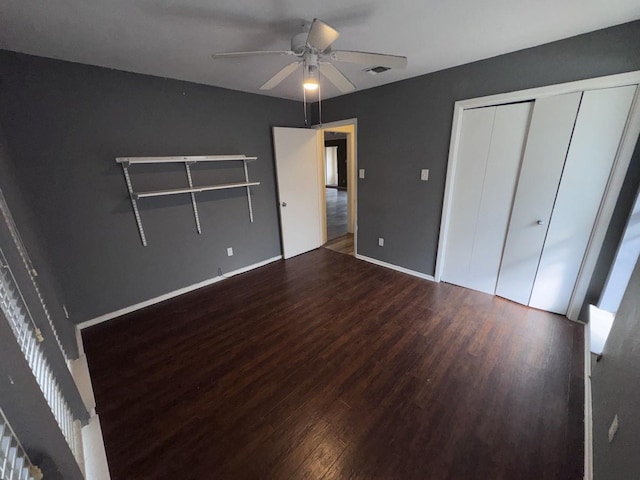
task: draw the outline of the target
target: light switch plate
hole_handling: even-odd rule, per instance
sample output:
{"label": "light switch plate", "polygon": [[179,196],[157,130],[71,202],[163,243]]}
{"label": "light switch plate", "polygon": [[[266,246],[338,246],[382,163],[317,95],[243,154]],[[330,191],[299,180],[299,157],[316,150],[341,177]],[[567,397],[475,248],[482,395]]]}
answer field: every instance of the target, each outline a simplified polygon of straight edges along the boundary
{"label": "light switch plate", "polygon": [[232,247],[228,247],[227,250],[227,255],[229,256],[233,256],[233,249]]}
{"label": "light switch plate", "polygon": [[359,177],[360,179],[364,179],[365,177],[365,169],[361,168],[360,170],[359,168]]}
{"label": "light switch plate", "polygon": [[421,181],[428,181],[429,177],[429,169],[421,169],[421,178],[420,176]]}
{"label": "light switch plate", "polygon": [[378,246],[383,247],[384,245],[384,238],[380,237],[378,239]]}

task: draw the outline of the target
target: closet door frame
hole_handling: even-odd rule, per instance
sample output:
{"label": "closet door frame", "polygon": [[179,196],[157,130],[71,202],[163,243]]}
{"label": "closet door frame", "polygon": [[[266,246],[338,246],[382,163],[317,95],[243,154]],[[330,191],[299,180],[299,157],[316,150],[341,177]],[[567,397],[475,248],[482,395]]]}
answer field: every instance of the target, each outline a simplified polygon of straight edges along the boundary
{"label": "closet door frame", "polygon": [[613,165],[612,172],[607,184],[603,198],[569,305],[567,317],[572,320],[577,320],[595,267],[596,262],[620,192],[640,131],[640,71],[625,73],[501,94],[458,101],[454,104],[454,112],[448,162],[441,224],[434,279],[439,283],[445,265],[448,234],[452,202],[455,189],[454,183],[464,110],[532,100],[553,96],[582,91],[616,87],[635,84],[639,85],[632,103],[631,109]]}

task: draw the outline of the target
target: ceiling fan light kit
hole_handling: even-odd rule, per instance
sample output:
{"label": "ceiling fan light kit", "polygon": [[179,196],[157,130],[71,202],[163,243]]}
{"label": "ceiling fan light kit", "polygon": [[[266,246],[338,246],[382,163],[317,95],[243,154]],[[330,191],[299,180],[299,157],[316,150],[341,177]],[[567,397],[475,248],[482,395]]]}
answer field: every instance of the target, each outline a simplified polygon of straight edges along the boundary
{"label": "ceiling fan light kit", "polygon": [[319,73],[317,65],[305,65],[304,70],[303,86],[305,90],[312,91],[319,89]]}

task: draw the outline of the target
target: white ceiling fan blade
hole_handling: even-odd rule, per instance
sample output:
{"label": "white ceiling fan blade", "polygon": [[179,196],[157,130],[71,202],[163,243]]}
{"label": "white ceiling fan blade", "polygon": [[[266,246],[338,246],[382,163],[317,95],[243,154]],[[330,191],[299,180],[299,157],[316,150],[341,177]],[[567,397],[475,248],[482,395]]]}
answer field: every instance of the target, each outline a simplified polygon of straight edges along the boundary
{"label": "white ceiling fan blade", "polygon": [[347,93],[352,91],[356,88],[348,78],[333,65],[330,63],[321,63],[319,67],[321,73],[343,93]]}
{"label": "white ceiling fan blade", "polygon": [[314,19],[312,23],[306,43],[310,47],[316,49],[319,53],[324,51],[340,36],[339,32],[329,25],[318,19]]}
{"label": "white ceiling fan blade", "polygon": [[295,53],[291,51],[246,51],[244,52],[228,52],[213,54],[212,57],[213,59],[236,58],[240,58],[254,56],[274,56],[291,55],[295,55]]}
{"label": "white ceiling fan blade", "polygon": [[381,66],[396,69],[405,69],[407,66],[407,57],[401,56],[381,54],[365,52],[351,51],[332,51],[330,55],[331,59],[342,62],[354,63],[372,66]]}
{"label": "white ceiling fan blade", "polygon": [[260,88],[260,90],[268,90],[272,89],[278,85],[286,78],[299,68],[302,62],[295,62],[285,66],[272,77],[263,84]]}

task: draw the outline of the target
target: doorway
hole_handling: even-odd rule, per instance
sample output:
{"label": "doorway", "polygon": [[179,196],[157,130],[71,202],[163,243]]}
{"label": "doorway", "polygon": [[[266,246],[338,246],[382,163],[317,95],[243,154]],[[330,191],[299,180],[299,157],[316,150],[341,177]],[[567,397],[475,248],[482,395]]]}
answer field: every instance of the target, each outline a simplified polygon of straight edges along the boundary
{"label": "doorway", "polygon": [[325,203],[327,230],[327,241],[329,242],[348,233],[348,217],[347,213],[348,207],[347,164],[347,139],[345,133],[327,131],[324,135],[325,188]]}
{"label": "doorway", "polygon": [[[289,258],[323,246],[342,253],[357,255],[357,210],[356,205],[357,119],[351,119],[307,128],[273,127],[274,151],[283,258]],[[324,140],[326,132],[336,132],[346,135],[346,149],[347,163],[346,184],[347,202],[346,206],[347,226],[347,233],[332,240],[328,245],[326,190],[326,171],[324,145]]]}
{"label": "doorway", "polygon": [[323,182],[321,188],[324,193],[323,211],[324,225],[324,247],[344,254],[355,255],[355,207],[356,203],[355,184],[355,158],[356,152],[355,119],[350,121],[321,125],[323,147],[322,158],[324,175],[320,176]]}

